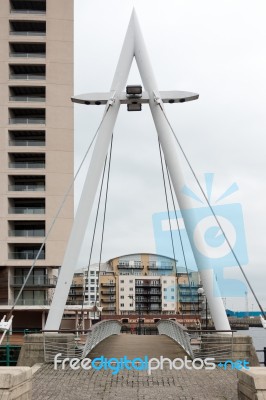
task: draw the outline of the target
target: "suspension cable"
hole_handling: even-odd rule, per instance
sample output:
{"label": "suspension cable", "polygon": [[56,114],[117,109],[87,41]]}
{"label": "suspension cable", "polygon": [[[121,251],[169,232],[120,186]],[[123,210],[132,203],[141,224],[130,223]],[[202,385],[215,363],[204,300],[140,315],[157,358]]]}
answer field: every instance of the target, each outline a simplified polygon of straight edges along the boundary
{"label": "suspension cable", "polygon": [[167,208],[167,210],[169,225],[171,239],[171,243],[172,247],[173,257],[176,264],[176,259],[174,246],[173,235],[170,218],[169,204],[168,200],[168,196],[166,186],[165,174],[163,164],[163,160],[161,147],[159,139],[159,136],[158,138],[158,142],[160,158],[161,166],[163,181],[165,197]]}
{"label": "suspension cable", "polygon": [[[184,249],[184,246],[180,229],[180,225],[176,210],[176,205],[173,193],[172,182],[170,177],[169,170],[165,159],[166,170],[167,172],[168,182],[170,190],[173,207],[177,224],[178,231],[180,243],[186,271],[188,279],[189,287],[190,292],[191,300],[193,299],[193,295],[191,281],[188,268],[187,261]],[[195,304],[192,300],[193,309],[196,314]],[[178,276],[177,279],[178,281]]]}
{"label": "suspension cable", "polygon": [[198,178],[182,146],[175,133],[167,116],[166,115],[164,110],[161,104],[159,104],[159,105],[166,120],[180,149],[183,156],[189,167],[189,168],[192,173],[195,180],[207,204],[210,209],[213,216],[223,235],[235,260],[251,291],[261,311],[264,318],[266,318],[266,315],[253,289],[251,285],[235,252],[228,238],[217,217],[201,184],[200,183]]}
{"label": "suspension cable", "polygon": [[45,236],[40,248],[24,281],[17,296],[11,309],[8,315],[8,320],[12,315],[15,307],[22,293],[31,274],[39,258],[49,236],[61,211],[67,199],[69,194],[72,189],[78,175],[80,171],[95,140],[111,105],[110,103],[105,111],[103,116],[89,146],[86,151],[80,164],[67,190],[59,207]]}
{"label": "suspension cable", "polygon": [[[107,204],[109,185],[110,176],[111,162],[112,157],[113,137],[113,133],[112,135],[111,142],[110,146],[109,159],[107,176],[106,191],[105,198],[104,211],[103,218],[102,231],[100,249],[99,263],[98,272],[98,280],[96,288],[95,308],[96,307],[97,295],[97,291],[99,294],[100,276],[101,268],[102,252],[104,235],[105,227],[106,214]],[[100,301],[100,295],[99,298],[99,306],[101,306]]]}
{"label": "suspension cable", "polygon": [[[97,204],[97,208],[95,220],[93,233],[92,240],[91,244],[90,251],[89,259],[87,267],[87,277],[89,283],[89,273],[91,261],[92,253],[94,245],[95,236],[98,218],[99,211],[102,193],[104,179],[105,175],[105,171],[107,162],[107,154],[106,156],[103,171],[102,176],[101,183],[98,200]],[[81,313],[79,321],[79,325],[81,324],[84,307],[85,298],[86,292],[86,279],[85,282],[83,293],[83,297],[82,304]],[[97,292],[96,295],[97,297]]]}

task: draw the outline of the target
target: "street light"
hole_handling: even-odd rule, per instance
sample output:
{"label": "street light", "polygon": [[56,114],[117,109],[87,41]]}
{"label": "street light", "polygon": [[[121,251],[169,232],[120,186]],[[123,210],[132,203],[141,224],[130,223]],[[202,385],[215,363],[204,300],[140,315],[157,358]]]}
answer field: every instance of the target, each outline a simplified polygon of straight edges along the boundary
{"label": "street light", "polygon": [[[141,320],[140,318],[141,314],[140,307],[140,303],[138,303],[138,330],[137,328],[138,332],[138,335],[141,335]],[[133,299],[134,303],[135,301],[135,307],[136,305],[136,301],[134,297],[132,296],[134,295],[130,295],[127,297]]]}
{"label": "street light", "polygon": [[199,320],[201,323],[201,319],[200,306],[200,298],[203,294],[204,293],[204,289],[201,287],[199,287],[197,291],[198,297],[198,310]]}

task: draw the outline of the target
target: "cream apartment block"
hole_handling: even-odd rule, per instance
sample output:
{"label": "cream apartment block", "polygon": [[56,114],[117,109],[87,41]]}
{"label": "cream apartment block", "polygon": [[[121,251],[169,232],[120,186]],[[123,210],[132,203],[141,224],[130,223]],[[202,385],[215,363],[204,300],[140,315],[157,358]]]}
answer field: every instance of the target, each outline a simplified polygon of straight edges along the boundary
{"label": "cream apartment block", "polygon": [[[0,312],[4,313],[12,304],[30,267],[53,221],[54,217],[73,178],[73,105],[70,99],[73,94],[73,0],[1,0],[0,15],[0,196]],[[56,282],[57,271],[61,264],[73,219],[73,193],[72,190],[48,238],[34,270],[18,303],[14,326],[26,326],[25,318],[31,320],[28,325],[32,327],[32,317],[44,320]],[[19,311],[28,309],[28,313],[23,313],[23,319]]]}

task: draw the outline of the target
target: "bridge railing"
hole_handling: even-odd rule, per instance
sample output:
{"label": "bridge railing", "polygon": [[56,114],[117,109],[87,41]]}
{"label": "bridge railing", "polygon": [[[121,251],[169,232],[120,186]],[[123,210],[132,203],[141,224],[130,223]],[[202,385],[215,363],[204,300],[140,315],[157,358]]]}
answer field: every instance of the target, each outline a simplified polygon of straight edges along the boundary
{"label": "bridge railing", "polygon": [[83,349],[82,358],[86,357],[91,350],[99,343],[103,340],[112,335],[119,334],[121,331],[122,324],[118,321],[114,320],[106,320],[99,322],[91,327],[88,331],[87,339],[85,345]]}
{"label": "bridge railing", "polygon": [[162,320],[157,323],[157,327],[160,335],[166,335],[171,338],[175,341],[185,350],[187,354],[191,356],[191,358],[194,358],[194,356],[192,348],[190,342],[190,337],[188,333],[187,332],[186,328],[177,322],[169,320]]}

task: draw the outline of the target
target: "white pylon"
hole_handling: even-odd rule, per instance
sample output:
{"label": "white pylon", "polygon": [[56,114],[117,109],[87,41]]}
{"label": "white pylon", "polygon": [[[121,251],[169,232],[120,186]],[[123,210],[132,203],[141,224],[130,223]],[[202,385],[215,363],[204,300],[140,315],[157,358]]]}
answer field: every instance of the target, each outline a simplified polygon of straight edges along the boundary
{"label": "white pylon", "polygon": [[[190,199],[181,193],[184,186],[184,181],[178,159],[175,150],[176,146],[171,129],[165,118],[163,109],[163,102],[183,102],[197,99],[198,95],[194,93],[173,91],[174,92],[159,92],[135,11],[133,10],[124,42],[114,77],[110,92],[106,93],[95,93],[76,96],[71,100],[75,102],[85,104],[108,104],[108,111],[99,130],[97,139],[92,157],[83,188],[79,204],[66,250],[58,281],[45,328],[47,330],[58,330],[60,325],[73,276],[76,263],[79,256],[97,189],[103,169],[117,115],[121,104],[132,102],[122,91],[125,86],[134,56],[146,91],[136,102],[149,104],[151,111],[168,168],[190,242],[193,242],[192,228],[194,224],[193,213],[188,214],[181,211],[193,208]],[[217,330],[231,330],[225,310],[211,267],[203,264],[201,259],[195,251],[194,256],[198,267],[202,282],[208,301],[212,317]],[[200,247],[205,248],[203,239]]]}

